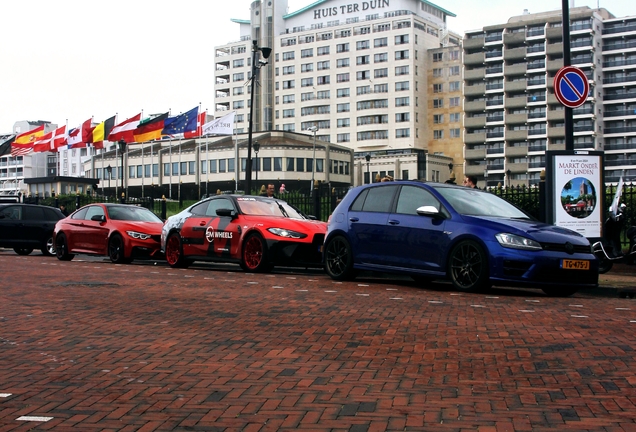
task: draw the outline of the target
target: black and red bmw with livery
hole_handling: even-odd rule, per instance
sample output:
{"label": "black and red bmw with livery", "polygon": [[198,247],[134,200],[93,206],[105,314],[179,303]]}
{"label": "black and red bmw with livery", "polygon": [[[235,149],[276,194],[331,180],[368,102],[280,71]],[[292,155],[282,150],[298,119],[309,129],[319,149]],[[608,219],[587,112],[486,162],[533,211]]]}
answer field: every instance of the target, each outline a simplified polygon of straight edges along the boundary
{"label": "black and red bmw with livery", "polygon": [[309,219],[284,201],[273,198],[254,196],[232,195],[221,195],[205,199],[168,218],[164,224],[161,237],[161,246],[166,255],[167,263],[173,267],[186,267],[195,261],[205,261],[238,263],[246,272],[268,272],[275,266],[284,266],[321,267],[321,249],[326,230],[326,223]]}

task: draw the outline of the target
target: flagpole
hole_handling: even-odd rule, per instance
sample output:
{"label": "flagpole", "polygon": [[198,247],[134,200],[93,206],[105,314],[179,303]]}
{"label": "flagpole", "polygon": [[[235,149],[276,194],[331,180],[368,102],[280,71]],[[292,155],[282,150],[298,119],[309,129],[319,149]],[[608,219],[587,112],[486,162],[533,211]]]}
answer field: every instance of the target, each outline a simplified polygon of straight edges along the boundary
{"label": "flagpole", "polygon": [[[143,199],[144,195],[144,176],[145,172],[144,159],[144,143],[141,144],[141,148],[142,174],[142,179],[141,196]],[[143,118],[143,108],[141,111],[141,118]]]}
{"label": "flagpole", "polygon": [[[169,164],[170,162],[169,169],[169,199],[172,199],[172,178],[173,174],[172,167],[172,137],[170,134],[169,145]],[[169,109],[169,117],[171,114],[171,109]]]}
{"label": "flagpole", "polygon": [[[235,127],[235,124],[233,124],[233,135],[235,139],[235,156],[236,160],[235,167],[235,190],[237,194],[238,192],[239,185],[240,161],[239,156],[238,139],[238,135]],[[247,165],[246,168],[247,170]]]}
{"label": "flagpole", "polygon": [[178,188],[178,199],[180,204],[181,202],[181,147],[182,145],[181,138],[179,138],[179,156],[178,161],[179,159],[178,172],[179,173],[178,180],[179,181]]}
{"label": "flagpole", "polygon": [[115,190],[116,188],[115,195],[115,201],[117,201],[118,191],[118,180],[119,182],[118,176],[119,168],[118,164],[119,160],[118,153],[118,149],[119,145],[117,144],[115,147],[116,152],[115,155],[115,167],[116,175]]}

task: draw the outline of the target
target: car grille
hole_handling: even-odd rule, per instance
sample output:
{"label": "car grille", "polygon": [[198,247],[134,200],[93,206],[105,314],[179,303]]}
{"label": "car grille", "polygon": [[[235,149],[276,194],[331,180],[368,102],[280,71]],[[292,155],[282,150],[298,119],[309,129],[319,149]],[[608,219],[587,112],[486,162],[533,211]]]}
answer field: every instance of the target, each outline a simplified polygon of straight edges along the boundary
{"label": "car grille", "polygon": [[[565,244],[545,243],[541,243],[542,248],[547,251],[552,251],[569,253],[567,249]],[[591,245],[572,245],[572,253],[592,253],[592,249]]]}
{"label": "car grille", "polygon": [[506,276],[513,276],[520,277],[524,275],[528,270],[532,264],[532,263],[517,261],[508,260],[504,260],[503,265],[503,271]]}

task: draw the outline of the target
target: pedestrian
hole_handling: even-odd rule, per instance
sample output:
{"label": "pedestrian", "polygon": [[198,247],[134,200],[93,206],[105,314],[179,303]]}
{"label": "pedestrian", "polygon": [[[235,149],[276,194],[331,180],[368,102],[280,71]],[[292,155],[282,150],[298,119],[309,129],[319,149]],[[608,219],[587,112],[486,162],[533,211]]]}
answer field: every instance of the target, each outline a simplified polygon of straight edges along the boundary
{"label": "pedestrian", "polygon": [[267,196],[267,191],[265,185],[262,185],[260,189],[259,196]]}
{"label": "pedestrian", "polygon": [[477,180],[476,176],[472,175],[468,175],[467,177],[466,175],[463,184],[465,186],[478,189],[477,184]]}
{"label": "pedestrian", "polygon": [[264,196],[271,197],[269,198],[274,198],[275,196],[275,186],[273,183],[269,183],[267,186],[266,192]]}
{"label": "pedestrian", "polygon": [[281,195],[285,193],[286,193],[285,184],[281,184],[279,191]]}
{"label": "pedestrian", "polygon": [[68,211],[67,213],[66,206],[64,204],[60,204],[59,208],[61,212],[62,212],[64,216],[68,216]]}

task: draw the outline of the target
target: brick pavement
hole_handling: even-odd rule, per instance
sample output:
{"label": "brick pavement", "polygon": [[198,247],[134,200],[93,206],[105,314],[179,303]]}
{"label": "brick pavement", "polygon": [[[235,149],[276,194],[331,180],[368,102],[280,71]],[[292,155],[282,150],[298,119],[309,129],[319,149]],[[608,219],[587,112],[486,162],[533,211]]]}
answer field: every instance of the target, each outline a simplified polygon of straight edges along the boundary
{"label": "brick pavement", "polygon": [[[323,274],[309,272],[250,275],[229,267],[211,271],[210,266],[179,270],[144,264],[121,266],[101,261],[74,261],[66,263],[38,255],[23,257],[0,251],[0,431],[45,430],[102,430],[106,431],[199,430],[291,431],[472,430],[486,431],[529,430],[636,430],[635,358],[636,300],[578,294],[566,299],[547,298],[535,290],[494,289],[482,294],[459,294],[445,290],[443,284],[420,288],[413,283],[364,277],[352,282],[335,283]],[[41,421],[17,420],[28,415]]]}

